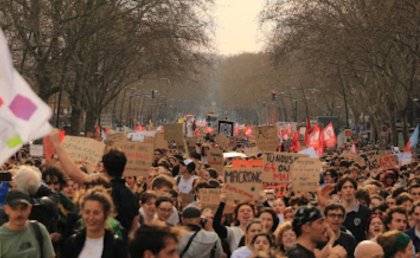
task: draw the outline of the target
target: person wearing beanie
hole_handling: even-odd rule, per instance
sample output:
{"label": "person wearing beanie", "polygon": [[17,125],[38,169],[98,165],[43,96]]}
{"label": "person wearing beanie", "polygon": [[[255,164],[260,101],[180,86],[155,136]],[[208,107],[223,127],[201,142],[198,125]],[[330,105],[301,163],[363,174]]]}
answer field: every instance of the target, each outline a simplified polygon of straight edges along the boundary
{"label": "person wearing beanie", "polygon": [[176,177],[176,181],[178,186],[179,192],[182,193],[189,194],[194,192],[193,186],[196,179],[196,177],[193,172],[195,171],[195,163],[191,160],[185,160],[180,163],[180,173],[181,174]]}
{"label": "person wearing beanie", "polygon": [[[346,252],[344,248],[339,245],[332,247],[336,237],[335,237],[333,232],[327,225],[324,217],[318,208],[311,206],[302,206],[298,208],[293,217],[292,223],[292,227],[297,237],[297,243],[288,250],[286,254],[288,258],[313,258],[317,257],[336,258],[345,258]],[[322,255],[315,255],[315,250],[318,245],[327,242],[328,242],[325,248],[321,251]]]}
{"label": "person wearing beanie", "polygon": [[215,232],[205,231],[207,230],[202,229],[201,224],[202,220],[201,216],[202,214],[200,209],[194,206],[188,206],[182,211],[181,216],[182,220],[182,224],[188,228],[191,231],[183,237],[180,242],[178,246],[178,252],[182,258],[217,258],[222,256],[223,252],[221,242],[218,236]]}
{"label": "person wearing beanie", "polygon": [[377,237],[377,241],[379,245],[381,245],[384,251],[384,258],[411,258],[414,256],[413,245],[412,241],[408,235],[402,232],[396,230],[392,230],[384,233]]}

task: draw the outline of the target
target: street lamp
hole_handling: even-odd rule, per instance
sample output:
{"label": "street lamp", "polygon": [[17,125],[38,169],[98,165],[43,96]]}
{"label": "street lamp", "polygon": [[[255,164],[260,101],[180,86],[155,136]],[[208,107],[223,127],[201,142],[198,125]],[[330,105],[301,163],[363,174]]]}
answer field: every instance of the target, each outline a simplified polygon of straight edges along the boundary
{"label": "street lamp", "polygon": [[414,127],[415,128],[417,120],[415,119],[417,118],[416,115],[416,109],[418,105],[417,103],[419,100],[418,98],[414,98],[412,99],[413,103],[413,107],[412,118],[413,118],[412,121],[412,127]]}

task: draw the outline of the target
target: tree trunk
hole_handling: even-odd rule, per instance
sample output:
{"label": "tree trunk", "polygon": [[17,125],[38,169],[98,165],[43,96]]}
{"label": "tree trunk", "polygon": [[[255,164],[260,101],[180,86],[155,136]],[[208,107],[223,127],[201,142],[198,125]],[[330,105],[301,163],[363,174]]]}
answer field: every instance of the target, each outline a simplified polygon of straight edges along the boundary
{"label": "tree trunk", "polygon": [[85,129],[85,133],[90,132],[95,132],[95,129],[96,123],[98,119],[98,115],[96,111],[97,110],[88,110],[86,113]]}
{"label": "tree trunk", "polygon": [[71,126],[70,131],[70,135],[79,136],[81,131],[81,125],[82,109],[74,106],[73,105],[70,120]]}

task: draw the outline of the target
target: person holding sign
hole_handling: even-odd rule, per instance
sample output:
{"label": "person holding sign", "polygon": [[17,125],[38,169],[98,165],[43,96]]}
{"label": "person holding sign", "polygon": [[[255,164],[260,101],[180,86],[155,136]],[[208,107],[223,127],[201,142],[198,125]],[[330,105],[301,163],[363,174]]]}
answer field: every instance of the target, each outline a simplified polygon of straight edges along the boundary
{"label": "person holding sign", "polygon": [[220,198],[220,202],[215,214],[213,222],[213,227],[214,229],[221,239],[225,239],[229,245],[231,252],[237,249],[240,241],[246,230],[247,225],[250,220],[255,217],[254,210],[252,206],[246,203],[242,203],[237,205],[234,211],[235,226],[229,226],[231,227],[222,225],[221,221],[223,213],[226,203],[226,194],[221,194]]}
{"label": "person holding sign", "polygon": [[[116,218],[128,232],[133,226],[134,229],[137,222],[135,218],[139,213],[139,203],[137,199],[130,189],[129,190],[125,184],[125,180],[122,178],[127,159],[123,151],[111,150],[109,152],[103,155],[102,159],[105,175],[110,178],[111,186],[112,190],[111,195],[116,208],[117,215]],[[58,130],[54,130],[50,135],[51,141],[58,156],[64,172],[77,183],[82,186],[89,176],[81,171],[74,161],[70,157],[61,144],[60,139],[60,135]]]}

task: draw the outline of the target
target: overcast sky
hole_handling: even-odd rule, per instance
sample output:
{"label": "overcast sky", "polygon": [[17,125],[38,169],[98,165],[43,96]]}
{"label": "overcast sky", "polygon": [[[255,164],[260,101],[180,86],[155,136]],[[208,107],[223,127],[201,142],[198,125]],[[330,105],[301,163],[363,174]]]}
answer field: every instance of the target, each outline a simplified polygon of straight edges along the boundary
{"label": "overcast sky", "polygon": [[216,28],[215,43],[219,54],[228,55],[238,54],[244,52],[256,52],[261,51],[263,47],[262,34],[258,32],[258,15],[262,8],[264,3],[264,0],[216,0],[215,13],[215,22]]}

